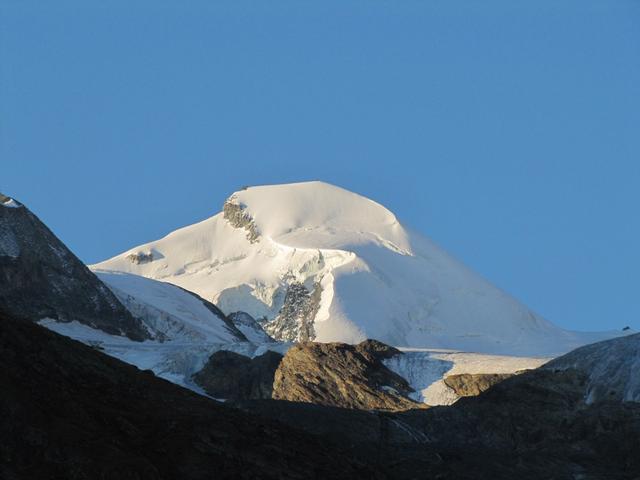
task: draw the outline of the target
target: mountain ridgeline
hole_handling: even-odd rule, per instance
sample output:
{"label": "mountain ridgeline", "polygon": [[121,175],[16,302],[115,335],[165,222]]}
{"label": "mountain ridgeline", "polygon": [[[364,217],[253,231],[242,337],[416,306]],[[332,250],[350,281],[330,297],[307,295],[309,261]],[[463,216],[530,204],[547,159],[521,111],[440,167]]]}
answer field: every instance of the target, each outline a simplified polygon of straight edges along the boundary
{"label": "mountain ridgeline", "polygon": [[24,205],[4,195],[0,195],[0,310],[17,318],[33,321],[50,318],[63,322],[75,321],[114,335],[123,335],[133,340],[142,340],[149,338],[149,334],[140,321],[132,316],[111,291]]}

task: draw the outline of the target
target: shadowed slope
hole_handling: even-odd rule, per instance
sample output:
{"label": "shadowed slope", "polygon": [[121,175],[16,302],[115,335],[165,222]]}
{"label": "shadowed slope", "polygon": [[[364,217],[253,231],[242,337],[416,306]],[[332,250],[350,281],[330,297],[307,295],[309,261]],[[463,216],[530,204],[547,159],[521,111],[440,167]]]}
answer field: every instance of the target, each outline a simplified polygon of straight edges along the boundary
{"label": "shadowed slope", "polygon": [[287,478],[376,478],[371,471],[307,434],[282,425],[228,408],[105,355],[79,343],[46,330],[39,326],[0,315],[0,479],[119,479]]}

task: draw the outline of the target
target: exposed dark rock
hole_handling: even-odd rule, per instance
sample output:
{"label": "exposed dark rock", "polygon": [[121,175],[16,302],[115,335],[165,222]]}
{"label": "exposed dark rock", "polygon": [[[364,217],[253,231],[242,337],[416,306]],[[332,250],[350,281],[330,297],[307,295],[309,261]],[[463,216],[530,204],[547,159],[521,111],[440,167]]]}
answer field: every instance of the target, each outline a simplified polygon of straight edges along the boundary
{"label": "exposed dark rock", "polygon": [[270,420],[241,412],[191,392],[36,325],[0,315],[0,478],[10,480],[50,479],[111,480],[235,479],[384,478],[367,465],[331,446],[330,442]]}
{"label": "exposed dark rock", "polygon": [[277,399],[304,402],[365,410],[405,410],[413,408],[421,408],[425,406],[410,399],[406,396],[413,391],[406,380],[390,370],[381,361],[402,352],[374,340],[367,340],[355,346],[341,343],[317,343],[307,342],[295,345],[288,350],[276,372],[273,387],[273,398]]}
{"label": "exposed dark rock", "polygon": [[137,253],[132,253],[127,256],[128,260],[135,264],[143,264],[151,262],[155,259],[152,252],[135,252]]}
{"label": "exposed dark rock", "polygon": [[31,212],[23,205],[13,209],[0,204],[0,310],[15,317],[35,321],[48,317],[63,321],[76,321],[115,335],[125,335],[134,340],[142,340],[150,336],[140,321],[133,317],[106,286]]}
{"label": "exposed dark rock", "polygon": [[443,378],[444,383],[456,393],[460,397],[476,396],[502,381],[513,376],[513,374],[454,374]]}
{"label": "exposed dark rock", "polygon": [[320,298],[322,289],[319,283],[315,284],[312,293],[301,282],[294,282],[288,285],[283,305],[275,319],[264,324],[264,330],[277,340],[282,341],[296,341],[300,342],[311,341],[315,339],[315,331],[313,325],[315,317],[320,305]]}
{"label": "exposed dark rock", "polygon": [[242,228],[248,231],[246,237],[250,243],[255,243],[259,241],[260,235],[254,222],[252,217],[245,211],[243,206],[237,203],[237,200],[232,196],[226,200],[223,206],[223,217],[235,228]]}
{"label": "exposed dark rock", "polygon": [[275,372],[283,357],[278,353],[269,350],[263,354],[252,359],[234,352],[224,350],[213,353],[202,370],[193,376],[194,381],[210,395],[215,398],[236,400],[255,399],[271,399]]}

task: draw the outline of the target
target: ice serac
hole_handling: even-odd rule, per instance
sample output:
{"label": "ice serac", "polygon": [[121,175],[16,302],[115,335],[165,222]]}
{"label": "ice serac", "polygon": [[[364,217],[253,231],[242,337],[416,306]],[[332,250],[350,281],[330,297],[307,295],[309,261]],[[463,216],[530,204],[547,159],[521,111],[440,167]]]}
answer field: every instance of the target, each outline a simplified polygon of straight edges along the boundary
{"label": "ice serac", "polygon": [[136,341],[148,338],[149,334],[140,321],[132,316],[107,287],[25,206],[14,199],[0,194],[0,311],[21,319],[33,321],[49,318],[62,322],[76,321],[114,335],[125,336]]}
{"label": "ice serac", "polygon": [[555,326],[451,257],[426,237],[407,228],[385,207],[362,196],[322,182],[307,182],[285,185],[250,187],[234,193],[226,200],[222,212],[201,222],[178,230],[159,240],[140,246],[94,266],[99,269],[132,273],[179,285],[215,303],[225,312],[244,311],[259,321],[265,330],[277,340],[357,343],[371,337],[399,347],[437,348],[503,354],[551,356],[566,352],[578,346],[615,335],[603,333],[587,334],[567,331]]}

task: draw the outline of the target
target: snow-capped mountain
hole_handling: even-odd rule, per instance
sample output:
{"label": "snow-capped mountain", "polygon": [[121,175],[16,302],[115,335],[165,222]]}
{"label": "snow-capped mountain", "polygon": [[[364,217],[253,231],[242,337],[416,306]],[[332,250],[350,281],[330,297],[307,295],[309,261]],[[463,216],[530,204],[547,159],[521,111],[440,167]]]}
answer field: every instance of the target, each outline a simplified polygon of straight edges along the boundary
{"label": "snow-capped mountain", "polygon": [[260,321],[268,333],[277,340],[303,340],[357,342],[372,337],[395,346],[441,348],[469,351],[522,355],[555,355],[616,334],[587,334],[567,331],[556,327],[454,259],[424,236],[407,228],[385,207],[362,196],[322,182],[307,182],[284,185],[252,187],[233,193],[224,204],[223,211],[199,223],[174,231],[162,239],[142,245],[92,267],[96,270],[126,272],[176,284],[213,302],[225,312],[244,311]]}

